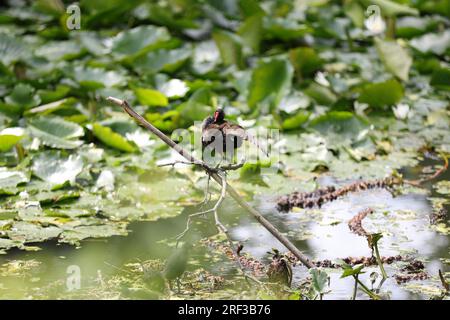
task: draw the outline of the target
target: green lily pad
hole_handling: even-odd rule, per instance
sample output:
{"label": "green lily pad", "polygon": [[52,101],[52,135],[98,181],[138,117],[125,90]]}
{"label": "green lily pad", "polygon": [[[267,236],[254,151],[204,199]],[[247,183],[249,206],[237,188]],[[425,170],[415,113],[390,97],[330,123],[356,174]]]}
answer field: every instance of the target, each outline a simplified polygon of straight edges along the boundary
{"label": "green lily pad", "polygon": [[17,144],[24,136],[24,130],[21,128],[7,128],[1,131],[0,132],[0,152],[4,152],[9,150]]}
{"label": "green lily pad", "polygon": [[167,106],[168,104],[168,100],[166,96],[160,92],[156,90],[143,88],[135,88],[134,91],[138,100],[142,105],[151,106]]}
{"label": "green lily pad", "polygon": [[135,55],[145,50],[148,50],[152,48],[156,48],[162,42],[170,40],[170,35],[166,28],[162,27],[150,26],[141,26],[128,30],[123,31],[113,38],[111,42],[111,53],[115,56],[119,58]]}
{"label": "green lily pad", "polygon": [[100,68],[94,68],[78,66],[74,70],[74,78],[80,85],[89,89],[96,89],[105,87],[109,87],[118,86],[124,84],[125,78],[119,72],[113,71],[108,71],[104,69]]}
{"label": "green lily pad", "polygon": [[139,57],[133,61],[133,67],[137,72],[141,74],[146,73],[154,73],[162,71],[169,72],[169,73],[174,72],[178,69],[189,59],[191,55],[191,50],[189,46],[184,48],[170,50],[162,49],[149,52]]}
{"label": "green lily pad", "polygon": [[365,85],[362,89],[360,95],[358,99],[359,102],[366,103],[375,108],[380,108],[384,106],[391,106],[397,104],[402,98],[404,94],[403,87],[399,82],[394,79],[391,79],[386,81],[377,83],[369,84]]}
{"label": "green lily pad", "polygon": [[253,71],[248,89],[249,91],[247,101],[249,107],[253,109],[256,108],[257,104],[268,98],[272,99],[273,106],[277,106],[283,97],[291,87],[291,82],[293,74],[293,68],[287,61],[279,59],[273,59],[271,60],[261,62]]}
{"label": "green lily pad", "polygon": [[59,242],[72,244],[77,245],[81,242],[79,241],[89,238],[106,238],[119,235],[124,236],[128,234],[126,227],[126,223],[109,223],[102,225],[95,225],[81,226],[73,228],[74,229],[65,230],[61,233]]}
{"label": "green lily pad", "polygon": [[67,182],[73,183],[78,174],[83,170],[83,162],[81,156],[75,155],[64,156],[59,152],[43,152],[33,159],[32,171],[34,175],[47,182],[52,186],[60,186]]}
{"label": "green lily pad", "polygon": [[121,151],[128,152],[136,152],[137,148],[123,136],[113,131],[111,128],[103,126],[98,123],[94,123],[92,127],[92,131],[95,136],[106,145]]}
{"label": "green lily pad", "polygon": [[83,144],[83,141],[75,139],[84,136],[84,131],[82,127],[75,123],[66,121],[60,118],[52,117],[41,117],[30,120],[28,127],[32,136],[39,138],[43,144],[54,148],[65,149],[73,149],[78,147]]}
{"label": "green lily pad", "polygon": [[388,71],[403,81],[407,81],[408,79],[409,70],[412,64],[412,59],[408,52],[395,41],[381,40],[376,37],[375,42],[376,46],[381,59],[385,66]]}

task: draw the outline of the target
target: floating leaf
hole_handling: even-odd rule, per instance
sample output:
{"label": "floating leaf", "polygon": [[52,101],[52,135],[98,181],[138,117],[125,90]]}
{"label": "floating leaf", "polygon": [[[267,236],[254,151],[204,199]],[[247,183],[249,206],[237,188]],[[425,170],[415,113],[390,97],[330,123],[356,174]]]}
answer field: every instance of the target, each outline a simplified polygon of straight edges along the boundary
{"label": "floating leaf", "polygon": [[103,225],[98,225],[82,226],[76,227],[70,230],[64,230],[61,235],[59,241],[63,243],[75,244],[76,246],[82,240],[89,238],[105,238],[113,236],[121,235],[123,236],[127,235],[126,224],[124,223],[111,223]]}
{"label": "floating leaf", "polygon": [[7,233],[8,237],[12,240],[24,242],[40,242],[44,241],[58,237],[61,232],[60,228],[53,226],[43,227],[37,224],[32,223],[23,221],[18,221],[13,224],[11,229]]}
{"label": "floating leaf", "polygon": [[224,31],[215,31],[212,36],[220,52],[222,60],[225,65],[235,65],[239,68],[243,68],[243,62],[242,45],[240,39],[234,34],[230,32]]}
{"label": "floating leaf", "polygon": [[411,46],[420,51],[424,53],[431,52],[440,55],[444,54],[450,46],[450,30],[447,30],[441,33],[432,33],[426,34],[420,37],[412,39],[410,42]]}
{"label": "floating leaf", "polygon": [[294,67],[296,73],[300,80],[301,79],[311,76],[322,67],[323,63],[322,61],[313,48],[305,47],[298,47],[300,48],[293,49],[289,51],[289,57],[291,62]]}
{"label": "floating leaf", "polygon": [[310,32],[310,29],[304,25],[299,24],[297,21],[282,18],[278,18],[266,17],[263,24],[264,28],[263,35],[265,39],[279,39],[285,41],[287,41],[299,38]]}
{"label": "floating leaf", "polygon": [[441,89],[445,90],[450,91],[450,68],[437,68],[433,73],[431,77],[430,84],[435,87]]}
{"label": "floating leaf", "polygon": [[282,124],[282,128],[285,130],[292,130],[300,128],[302,124],[304,124],[308,119],[310,115],[310,113],[305,111],[299,111],[297,114],[284,120]]}
{"label": "floating leaf", "polygon": [[263,37],[263,14],[256,14],[247,18],[240,27],[238,33],[242,39],[244,45],[251,49],[253,53],[257,54],[260,50],[260,44]]}
{"label": "floating leaf", "polygon": [[394,79],[391,79],[386,81],[378,83],[368,84],[364,86],[359,97],[358,102],[366,103],[375,108],[380,108],[384,106],[391,106],[396,104],[402,99],[403,95],[403,87],[399,82]]}
{"label": "floating leaf", "polygon": [[174,72],[178,69],[190,58],[191,54],[191,50],[189,47],[171,50],[163,49],[149,52],[146,54],[141,56],[135,60],[134,59],[133,66],[134,70],[140,74],[145,73],[154,73],[162,71],[169,72]]}
{"label": "floating leaf", "polygon": [[27,177],[24,173],[20,171],[0,170],[0,189],[10,188],[15,187],[20,184],[28,182],[28,178]]}
{"label": "floating leaf", "polygon": [[273,59],[269,61],[261,62],[253,71],[249,87],[249,92],[247,100],[249,107],[253,109],[255,108],[257,104],[270,97],[274,106],[278,106],[279,103],[288,90],[290,89],[293,70],[292,66],[284,60],[277,59]]}
{"label": "floating leaf", "polygon": [[337,97],[328,87],[312,82],[304,91],[305,95],[306,94],[317,102],[318,104],[327,106],[332,105],[337,101]]}
{"label": "floating leaf", "polygon": [[167,106],[168,104],[168,100],[166,96],[160,92],[156,90],[149,89],[143,88],[135,88],[134,91],[138,100],[142,105],[151,106]]}
{"label": "floating leaf", "polygon": [[6,106],[2,106],[0,102],[0,111],[2,110],[7,113],[11,113],[19,115],[24,111],[38,105],[40,102],[39,96],[35,94],[35,91],[33,87],[27,84],[18,83],[9,95],[5,97]]}
{"label": "floating leaf", "polygon": [[0,33],[0,62],[7,66],[8,66],[17,61],[25,59],[29,54],[28,48],[18,39],[20,38],[4,33]]}
{"label": "floating leaf", "polygon": [[162,42],[170,40],[170,35],[166,28],[162,27],[157,27],[148,25],[150,26],[139,26],[132,29],[123,31],[113,38],[111,42],[111,53],[115,56],[121,58],[134,55],[146,50],[157,47]]}
{"label": "floating leaf", "polygon": [[0,152],[4,152],[9,150],[17,144],[24,136],[24,130],[21,128],[7,128],[1,131],[0,132]]}
{"label": "floating leaf", "polygon": [[29,125],[28,127],[32,136],[39,138],[43,144],[54,148],[67,149],[73,149],[78,147],[84,142],[74,139],[84,135],[84,131],[83,128],[75,123],[66,121],[60,118],[52,117],[53,118],[45,117],[40,117],[29,121]]}
{"label": "floating leaf", "polygon": [[113,131],[111,128],[103,126],[98,123],[94,123],[92,129],[95,136],[101,141],[105,144],[111,147],[122,151],[129,152],[133,152],[138,151],[134,145],[121,135]]}
{"label": "floating leaf", "polygon": [[37,157],[36,156],[33,160],[32,170],[34,175],[54,186],[60,186],[67,182],[72,183],[74,182],[76,177],[83,170],[83,162],[81,156],[75,155],[71,155],[67,157],[62,156],[61,153],[50,152],[40,153]]}
{"label": "floating leaf", "polygon": [[94,68],[78,66],[74,70],[74,79],[82,86],[91,89],[96,89],[104,87],[111,87],[123,84],[125,81],[124,77],[119,73],[115,71],[108,71],[104,69],[98,68]]}
{"label": "floating leaf", "polygon": [[383,40],[376,38],[375,42],[379,55],[387,70],[391,73],[396,76],[403,81],[407,81],[408,79],[409,70],[412,64],[412,59],[408,52],[395,41]]}

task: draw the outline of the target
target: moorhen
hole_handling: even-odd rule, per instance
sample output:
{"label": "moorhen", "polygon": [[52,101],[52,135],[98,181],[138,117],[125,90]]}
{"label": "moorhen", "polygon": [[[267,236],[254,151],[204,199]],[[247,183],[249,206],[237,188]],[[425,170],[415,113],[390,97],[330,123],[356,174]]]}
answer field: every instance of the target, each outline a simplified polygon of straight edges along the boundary
{"label": "moorhen", "polygon": [[[240,125],[231,123],[225,120],[225,114],[222,108],[218,108],[214,113],[214,115],[208,117],[203,121],[202,128],[202,150],[204,151],[207,146],[212,150],[214,150],[220,154],[227,154],[231,151],[242,146],[243,140],[247,140],[252,143],[261,150],[264,154],[268,156],[268,154],[248,132],[242,127]],[[216,144],[222,142],[222,146]],[[228,145],[229,150],[226,149]]]}

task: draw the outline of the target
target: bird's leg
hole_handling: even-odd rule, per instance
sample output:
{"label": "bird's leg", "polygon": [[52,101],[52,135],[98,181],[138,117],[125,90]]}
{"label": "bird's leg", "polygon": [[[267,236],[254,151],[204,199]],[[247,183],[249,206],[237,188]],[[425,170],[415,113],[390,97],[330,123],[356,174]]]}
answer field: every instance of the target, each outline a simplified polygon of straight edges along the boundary
{"label": "bird's leg", "polygon": [[177,282],[177,288],[178,292],[176,293],[180,294],[181,292],[180,285],[181,287],[181,282],[179,277],[178,276],[176,280]]}

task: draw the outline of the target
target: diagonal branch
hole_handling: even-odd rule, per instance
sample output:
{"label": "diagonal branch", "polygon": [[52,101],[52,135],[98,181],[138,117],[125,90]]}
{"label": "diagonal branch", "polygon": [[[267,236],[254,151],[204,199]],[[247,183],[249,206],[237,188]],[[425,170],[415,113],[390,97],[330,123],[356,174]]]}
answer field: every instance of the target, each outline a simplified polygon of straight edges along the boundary
{"label": "diagonal branch", "polygon": [[[202,161],[196,158],[164,134],[131,108],[127,101],[108,96],[107,101],[108,101],[120,106],[141,125],[150,131],[185,158],[189,162],[201,166],[218,184],[222,185],[224,182],[216,170],[210,167]],[[301,251],[282,234],[260,213],[252,207],[243,199],[240,196],[232,186],[225,182],[226,184],[226,189],[228,193],[239,205],[249,213],[275,237],[279,241],[290,251],[308,268],[314,268],[313,264],[308,257],[304,255]]]}

